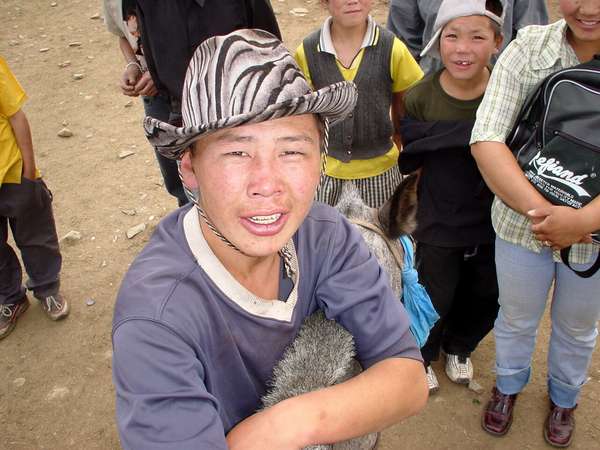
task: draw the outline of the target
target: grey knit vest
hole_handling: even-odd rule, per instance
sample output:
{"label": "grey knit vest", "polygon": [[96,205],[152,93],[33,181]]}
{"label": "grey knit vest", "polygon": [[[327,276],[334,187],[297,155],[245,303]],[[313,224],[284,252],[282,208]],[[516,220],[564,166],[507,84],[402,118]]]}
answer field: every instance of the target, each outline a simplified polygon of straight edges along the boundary
{"label": "grey knit vest", "polygon": [[[391,149],[393,128],[390,116],[390,110],[392,98],[392,80],[390,72],[390,63],[394,37],[392,33],[378,26],[379,37],[376,45],[365,48],[362,60],[354,81],[358,89],[358,100],[354,111],[343,121],[333,126],[330,131],[329,155],[343,162],[348,162],[354,159],[368,159],[383,155]],[[305,37],[303,44],[309,71],[314,89],[318,89],[344,79],[336,64],[335,55],[318,50],[320,35],[320,29]]]}

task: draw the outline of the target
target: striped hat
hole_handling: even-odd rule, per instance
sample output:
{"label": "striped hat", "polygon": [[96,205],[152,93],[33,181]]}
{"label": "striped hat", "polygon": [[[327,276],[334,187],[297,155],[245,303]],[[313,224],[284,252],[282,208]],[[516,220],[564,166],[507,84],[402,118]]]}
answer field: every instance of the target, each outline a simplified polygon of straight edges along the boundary
{"label": "striped hat", "polygon": [[354,109],[357,97],[356,86],[351,82],[339,82],[313,92],[291,54],[275,36],[262,30],[244,29],[226,35],[209,38],[199,45],[190,61],[183,87],[182,102],[183,127],[177,127],[150,117],[145,118],[144,127],[148,140],[165,157],[176,159],[181,157],[185,149],[198,139],[220,129],[261,122],[288,116],[313,113],[332,124],[342,119]]}

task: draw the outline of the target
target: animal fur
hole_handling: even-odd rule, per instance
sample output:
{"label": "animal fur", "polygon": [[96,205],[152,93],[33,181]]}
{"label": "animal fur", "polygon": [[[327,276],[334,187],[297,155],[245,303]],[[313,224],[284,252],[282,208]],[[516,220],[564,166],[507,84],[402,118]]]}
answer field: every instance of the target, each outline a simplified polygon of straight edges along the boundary
{"label": "animal fur", "polygon": [[[322,311],[318,311],[305,320],[296,338],[285,351],[283,357],[275,367],[269,392],[263,397],[263,404],[265,408],[291,397],[340,383],[356,375],[363,370],[354,358],[355,354],[354,340],[350,333],[334,321],[327,320]],[[412,233],[416,226],[416,175],[411,175],[403,180],[389,201],[378,212],[368,207],[362,200],[358,191],[350,182],[345,185],[336,208],[350,219],[357,219],[370,222],[377,216],[384,233],[390,239],[395,241],[400,235]],[[358,227],[361,234],[381,265],[388,273],[393,290],[400,299],[402,291],[401,270],[381,235],[366,228]],[[376,445],[378,432],[339,443],[309,447],[304,450],[372,450]]]}

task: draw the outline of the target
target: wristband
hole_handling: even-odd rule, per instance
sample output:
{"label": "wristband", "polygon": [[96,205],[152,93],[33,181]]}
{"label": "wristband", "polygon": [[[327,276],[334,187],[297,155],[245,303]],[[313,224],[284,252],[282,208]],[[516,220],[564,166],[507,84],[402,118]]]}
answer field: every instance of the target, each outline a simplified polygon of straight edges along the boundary
{"label": "wristband", "polygon": [[137,67],[140,72],[140,73],[144,73],[144,71],[141,65],[136,61],[130,61],[130,62],[126,64],[125,69],[126,71],[128,68],[128,67],[133,65]]}

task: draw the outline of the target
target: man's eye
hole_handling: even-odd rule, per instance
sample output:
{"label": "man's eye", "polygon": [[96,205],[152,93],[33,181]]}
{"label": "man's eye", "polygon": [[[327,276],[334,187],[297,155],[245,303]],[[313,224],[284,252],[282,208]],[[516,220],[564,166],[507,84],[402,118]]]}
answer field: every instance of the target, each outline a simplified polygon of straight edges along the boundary
{"label": "man's eye", "polygon": [[456,39],[456,34],[455,34],[449,33],[451,34],[447,34],[446,33],[445,38],[450,39]]}
{"label": "man's eye", "polygon": [[474,40],[485,40],[485,37],[476,35],[476,36],[473,37]]}
{"label": "man's eye", "polygon": [[227,156],[241,157],[248,156],[248,155],[246,152],[242,151],[230,151],[232,152],[227,152],[226,155]]}
{"label": "man's eye", "polygon": [[285,150],[281,152],[282,156],[299,156],[304,154],[304,152],[303,151],[295,150]]}

